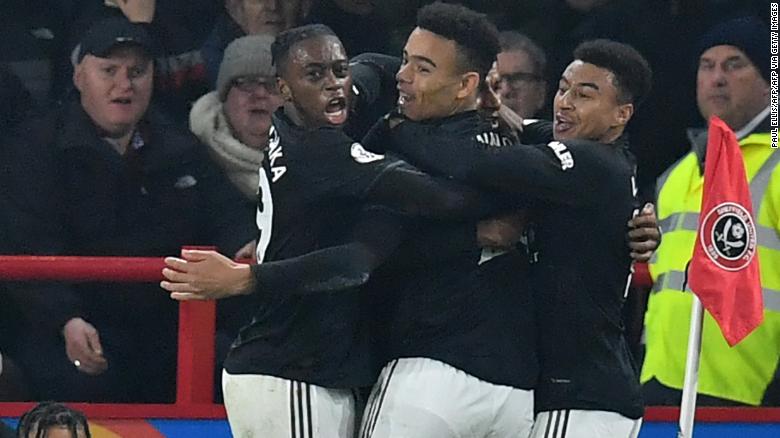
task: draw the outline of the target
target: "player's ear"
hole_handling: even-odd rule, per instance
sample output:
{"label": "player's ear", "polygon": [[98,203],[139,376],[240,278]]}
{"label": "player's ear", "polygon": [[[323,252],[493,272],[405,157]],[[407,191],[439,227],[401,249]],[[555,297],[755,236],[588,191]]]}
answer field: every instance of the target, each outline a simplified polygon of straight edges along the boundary
{"label": "player's ear", "polygon": [[72,79],[74,86],[79,92],[83,91],[84,73],[84,60],[78,64],[74,66],[73,72]]}
{"label": "player's ear", "polygon": [[460,87],[456,96],[460,99],[464,99],[476,92],[479,87],[481,81],[480,76],[477,72],[469,72],[462,75]]}
{"label": "player's ear", "polygon": [[634,110],[634,106],[631,102],[626,104],[623,104],[618,106],[616,110],[616,120],[617,124],[621,126],[625,126],[631,118],[633,114]]}
{"label": "player's ear", "polygon": [[285,80],[281,77],[277,77],[277,85],[280,93],[284,100],[288,102],[292,100],[292,93],[289,86]]}

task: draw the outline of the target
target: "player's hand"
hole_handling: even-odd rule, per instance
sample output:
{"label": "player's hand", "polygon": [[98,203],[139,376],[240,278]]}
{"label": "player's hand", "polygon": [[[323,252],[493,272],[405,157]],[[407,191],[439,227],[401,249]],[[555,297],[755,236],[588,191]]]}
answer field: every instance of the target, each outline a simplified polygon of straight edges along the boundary
{"label": "player's hand", "polygon": [[523,132],[524,127],[523,123],[524,119],[510,108],[502,104],[498,109],[497,113],[499,118],[502,120],[512,129],[519,135]]}
{"label": "player's hand", "polygon": [[631,250],[631,258],[638,262],[648,262],[659,245],[661,240],[661,233],[658,225],[653,203],[647,203],[638,215],[628,222],[628,226],[631,228],[628,233],[628,245]]}
{"label": "player's hand", "polygon": [[515,246],[521,239],[527,219],[523,212],[518,212],[480,221],[477,226],[477,242],[480,247],[485,248],[490,248],[509,249]]}
{"label": "player's hand", "polygon": [[131,23],[151,23],[154,17],[156,4],[156,0],[115,0],[114,2],[128,19]]}
{"label": "player's hand", "polygon": [[163,269],[162,274],[167,280],[160,283],[161,287],[171,293],[171,298],[182,301],[191,300],[199,300],[218,299],[250,293],[254,286],[254,279],[249,265],[238,263],[214,251],[190,250],[182,250],[182,258],[170,257],[164,258],[167,267]]}
{"label": "player's hand", "polygon": [[497,90],[498,80],[499,78],[496,67],[496,63],[494,62],[492,67],[485,80],[484,86],[480,87],[478,98],[478,108],[490,112],[497,111],[501,106],[501,98]]}
{"label": "player's hand", "polygon": [[236,260],[244,260],[246,259],[251,260],[252,263],[256,263],[256,256],[257,240],[252,240],[249,242],[236,252],[233,258]]}
{"label": "player's hand", "polygon": [[103,350],[100,341],[98,332],[95,327],[81,318],[76,317],[69,320],[63,328],[63,336],[65,340],[67,357],[79,371],[91,375],[99,375],[108,369],[108,362],[103,355]]}
{"label": "player's hand", "polygon": [[494,61],[490,69],[486,78],[486,82],[489,88],[498,94],[499,86],[500,76],[497,69],[497,61]]}

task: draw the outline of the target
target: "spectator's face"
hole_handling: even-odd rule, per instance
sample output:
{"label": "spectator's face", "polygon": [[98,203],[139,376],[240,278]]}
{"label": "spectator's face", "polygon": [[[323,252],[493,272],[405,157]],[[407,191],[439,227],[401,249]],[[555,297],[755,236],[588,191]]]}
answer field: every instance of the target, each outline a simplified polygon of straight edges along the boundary
{"label": "spectator's face", "polygon": [[124,46],[114,49],[105,59],[87,54],[80,64],[76,66],[74,73],[74,83],[81,95],[81,104],[94,123],[103,131],[110,136],[120,137],[132,130],[148,108],[153,86],[153,63],[140,48]]}
{"label": "spectator's face", "polygon": [[301,0],[227,0],[227,9],[231,16],[247,35],[263,34],[274,35],[295,25],[301,13]]}
{"label": "spectator's face", "polygon": [[321,36],[304,40],[295,44],[290,50],[287,61],[282,68],[279,84],[285,100],[290,102],[301,123],[308,128],[343,125],[347,121],[350,90],[352,82],[346,52],[338,38],[331,36]]}
{"label": "spectator's face", "polygon": [[262,149],[266,146],[268,133],[271,125],[271,114],[283,103],[278,91],[275,78],[254,76],[252,77],[240,77],[234,80],[229,89],[226,100],[223,105],[223,111],[235,137],[244,144],[253,148]]}
{"label": "spectator's face", "polygon": [[705,51],[700,57],[697,78],[697,103],[701,114],[707,121],[713,114],[724,120],[733,130],[739,130],[744,126],[769,104],[769,86],[766,80],[762,78],[760,72],[741,50],[733,46],[722,45],[713,47]]}
{"label": "spectator's face", "polygon": [[521,50],[499,52],[497,59],[498,89],[502,102],[523,118],[529,118],[534,117],[544,104],[546,88],[544,78],[535,70],[530,58],[526,52]]}
{"label": "spectator's face", "polygon": [[566,69],[562,75],[553,105],[554,109],[554,136],[555,140],[582,139],[610,143],[618,138],[633,113],[633,105],[618,103],[618,91],[614,84],[614,74],[608,70],[576,59]]}
{"label": "spectator's face", "polygon": [[476,101],[476,89],[479,82],[479,74],[472,72],[462,74],[457,65],[457,50],[455,42],[418,27],[410,35],[404,48],[402,65],[396,76],[398,83],[399,97],[398,104],[402,113],[411,120],[424,120],[445,117],[456,113],[467,105]]}

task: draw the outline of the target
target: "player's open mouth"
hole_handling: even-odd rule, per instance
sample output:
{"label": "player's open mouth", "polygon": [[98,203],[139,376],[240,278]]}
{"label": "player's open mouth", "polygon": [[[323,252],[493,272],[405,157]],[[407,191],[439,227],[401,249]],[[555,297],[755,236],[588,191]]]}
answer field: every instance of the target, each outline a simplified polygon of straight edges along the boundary
{"label": "player's open mouth", "polygon": [[554,120],[554,131],[558,133],[563,133],[573,128],[574,124],[567,118],[556,114]]}
{"label": "player's open mouth", "polygon": [[398,104],[399,106],[403,106],[413,101],[414,99],[415,98],[411,95],[401,92],[399,92]]}
{"label": "player's open mouth", "polygon": [[325,116],[329,123],[335,125],[340,125],[345,123],[348,115],[346,98],[342,97],[337,97],[329,100],[325,109]]}
{"label": "player's open mouth", "polygon": [[132,99],[128,98],[115,98],[117,99],[112,99],[111,102],[115,104],[126,105],[128,105],[132,103]]}

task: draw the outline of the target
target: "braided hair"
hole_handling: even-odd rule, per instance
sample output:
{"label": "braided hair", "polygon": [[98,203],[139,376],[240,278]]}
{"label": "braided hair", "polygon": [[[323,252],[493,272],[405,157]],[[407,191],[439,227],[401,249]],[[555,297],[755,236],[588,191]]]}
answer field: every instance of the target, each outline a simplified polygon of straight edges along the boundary
{"label": "braided hair", "polygon": [[[91,438],[91,436],[86,417],[80,412],[72,409],[60,403],[52,402],[42,402],[22,416],[17,427],[17,438],[46,438],[49,428],[56,427],[67,428],[73,438],[79,438],[79,430],[83,432],[87,438]],[[31,437],[30,436],[34,431],[35,435]]]}
{"label": "braided hair", "polygon": [[280,71],[285,69],[291,48],[301,41],[317,37],[326,36],[330,36],[338,38],[332,29],[325,25],[321,24],[308,24],[283,31],[277,35],[271,47],[272,63],[277,69],[277,73],[281,76]]}

